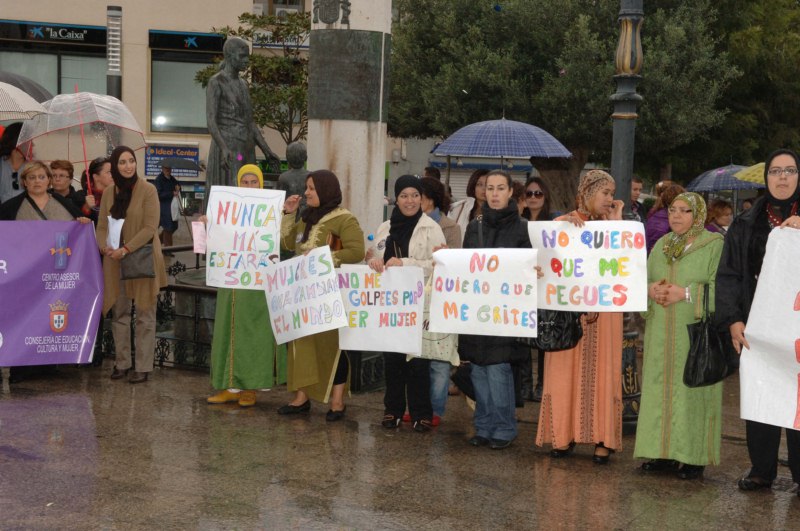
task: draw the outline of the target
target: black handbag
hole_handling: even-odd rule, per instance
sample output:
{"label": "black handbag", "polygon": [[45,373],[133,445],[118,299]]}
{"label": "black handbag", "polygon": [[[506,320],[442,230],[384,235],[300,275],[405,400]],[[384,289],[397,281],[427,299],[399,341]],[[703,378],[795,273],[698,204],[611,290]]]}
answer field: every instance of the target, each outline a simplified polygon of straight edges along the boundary
{"label": "black handbag", "polygon": [[709,288],[706,283],[704,290],[703,317],[699,322],[686,325],[689,337],[689,350],[683,376],[683,381],[686,386],[692,388],[716,384],[735,372],[738,367],[738,359],[728,334],[719,331],[713,321],[713,314],[709,314],[708,307]]}
{"label": "black handbag", "polygon": [[566,350],[574,348],[583,336],[583,330],[580,312],[561,311],[545,309],[538,309],[537,338],[530,338],[530,345],[540,350],[548,352]]}
{"label": "black handbag", "polygon": [[155,278],[153,255],[153,247],[152,243],[148,243],[135,251],[127,254],[121,261],[121,280],[131,280],[145,278]]}

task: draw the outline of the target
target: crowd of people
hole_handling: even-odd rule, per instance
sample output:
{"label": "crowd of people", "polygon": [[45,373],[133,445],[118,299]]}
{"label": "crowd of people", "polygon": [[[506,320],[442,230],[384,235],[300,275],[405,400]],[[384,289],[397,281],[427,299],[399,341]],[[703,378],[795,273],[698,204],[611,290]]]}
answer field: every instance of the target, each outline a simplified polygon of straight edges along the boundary
{"label": "crowd of people", "polygon": [[[648,256],[642,395],[634,453],[646,473],[672,473],[687,481],[701,477],[706,466],[720,463],[722,383],[689,389],[681,380],[689,349],[687,325],[699,321],[705,299],[737,352],[748,347],[746,325],[757,282],[772,281],[759,276],[769,234],[774,227],[800,228],[797,154],[781,149],[768,156],[765,168],[765,194],[734,219],[732,204],[719,199],[710,203],[672,182],[661,185],[654,208],[646,215],[637,199],[643,183],[633,180],[633,216],[645,223]],[[528,223],[555,220],[581,226],[590,221],[623,219],[624,203],[615,199],[616,183],[611,174],[591,169],[580,177],[575,209],[561,215],[555,214],[546,182],[536,176],[517,184],[505,170],[478,170],[468,179],[467,194],[473,200],[464,237],[458,224],[449,218],[451,194],[438,178],[406,175],[396,179],[392,217],[374,229],[375,245],[366,250],[364,231],[353,213],[342,207],[341,185],[335,173],[322,169],[307,174],[304,194],[285,198],[281,230],[282,251],[298,254],[329,245],[335,265],[365,263],[377,273],[393,267],[420,267],[427,283],[434,269],[433,253],[444,248],[531,248]],[[157,293],[167,284],[158,226],[169,232],[163,207],[178,191],[178,183],[165,171],[155,187],[138,175],[135,152],[121,145],[107,158],[94,159],[81,179],[84,190],[73,188],[74,168],[67,161],[26,161],[13,146],[14,127],[8,127],[0,144],[0,220],[94,220],[104,276],[103,313],[111,312],[116,352],[111,378],[146,383],[153,368]],[[582,315],[583,336],[573,349],[539,353],[514,337],[462,334],[452,357],[468,371],[474,403],[474,433],[468,444],[499,450],[509,447],[518,435],[515,410],[525,399],[541,401],[535,445],[549,447],[551,459],[570,458],[579,443],[593,446],[592,462],[604,466],[622,447],[622,313],[606,312]],[[309,414],[313,401],[328,404],[326,421],[335,422],[345,418],[350,374],[348,355],[339,349],[337,329],[276,345],[265,298],[254,290],[218,289],[211,360],[212,405],[236,401],[241,408],[255,405],[257,391],[285,384],[293,397],[276,411],[283,416]],[[409,357],[398,344],[383,354],[386,381],[382,427],[392,431],[408,421],[416,432],[429,432],[443,421],[452,367],[449,358]],[[738,484],[743,491],[769,488],[776,475],[781,428],[747,420],[747,440],[752,469]],[[150,245],[154,277],[124,279],[120,261]],[[787,429],[789,464],[794,481],[800,483],[800,432]],[[258,167],[249,163],[238,170],[237,185],[248,188],[264,188],[264,176]],[[118,245],[112,245],[108,236],[114,220],[124,220]],[[133,302],[136,320],[134,342],[130,340]],[[538,377],[532,377],[532,357],[537,356]]]}

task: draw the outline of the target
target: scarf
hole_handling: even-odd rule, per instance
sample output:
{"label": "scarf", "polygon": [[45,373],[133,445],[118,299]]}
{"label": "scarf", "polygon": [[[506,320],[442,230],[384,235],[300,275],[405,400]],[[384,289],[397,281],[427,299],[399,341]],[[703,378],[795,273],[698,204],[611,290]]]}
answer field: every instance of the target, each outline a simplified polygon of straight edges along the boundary
{"label": "scarf", "polygon": [[340,185],[338,179],[334,173],[328,170],[318,170],[310,173],[306,179],[312,179],[319,200],[320,206],[316,207],[309,207],[302,213],[301,218],[305,223],[304,231],[300,242],[307,242],[312,227],[316,224],[326,215],[335,209],[338,208],[342,201],[342,195]]}
{"label": "scarf", "polygon": [[421,207],[413,216],[404,216],[397,206],[393,211],[390,220],[390,226],[389,235],[386,241],[386,247],[384,253],[384,263],[393,257],[402,258],[408,257],[410,239],[417,224],[423,213]]}
{"label": "scarf", "polygon": [[691,192],[686,192],[678,195],[671,203],[670,207],[680,200],[688,204],[691,209],[693,221],[691,226],[684,234],[678,234],[672,231],[666,235],[663,251],[667,258],[668,262],[672,263],[679,259],[685,251],[689,241],[693,239],[704,231],[704,225],[706,217],[706,204],[702,197],[698,194]]}

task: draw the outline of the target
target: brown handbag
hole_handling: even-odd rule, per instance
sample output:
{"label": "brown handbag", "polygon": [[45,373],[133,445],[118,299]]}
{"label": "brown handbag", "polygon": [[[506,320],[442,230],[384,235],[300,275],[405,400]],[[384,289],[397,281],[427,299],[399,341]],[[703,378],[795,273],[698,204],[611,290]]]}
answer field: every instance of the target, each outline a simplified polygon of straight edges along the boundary
{"label": "brown handbag", "polygon": [[153,254],[153,247],[152,243],[148,243],[135,251],[127,254],[121,261],[121,280],[129,280],[145,278],[155,278]]}

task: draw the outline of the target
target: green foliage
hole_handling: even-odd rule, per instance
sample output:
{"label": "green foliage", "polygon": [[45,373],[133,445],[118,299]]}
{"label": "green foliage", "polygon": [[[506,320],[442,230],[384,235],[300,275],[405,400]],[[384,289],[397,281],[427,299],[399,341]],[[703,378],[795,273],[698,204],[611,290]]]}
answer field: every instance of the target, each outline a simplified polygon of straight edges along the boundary
{"label": "green foliage", "polygon": [[[258,42],[267,39],[273,44],[280,44],[280,53],[251,53],[249,66],[243,77],[248,82],[256,124],[260,127],[267,127],[278,131],[286,144],[305,138],[307,129],[308,57],[301,52],[300,46],[306,41],[310,31],[310,15],[306,13],[291,13],[281,17],[244,13],[239,18],[240,27],[213,28],[212,31],[228,37],[236,36],[252,42]],[[195,79],[205,87],[210,79],[220,68],[216,63],[198,72]]]}

